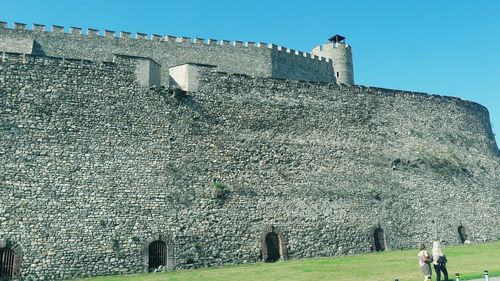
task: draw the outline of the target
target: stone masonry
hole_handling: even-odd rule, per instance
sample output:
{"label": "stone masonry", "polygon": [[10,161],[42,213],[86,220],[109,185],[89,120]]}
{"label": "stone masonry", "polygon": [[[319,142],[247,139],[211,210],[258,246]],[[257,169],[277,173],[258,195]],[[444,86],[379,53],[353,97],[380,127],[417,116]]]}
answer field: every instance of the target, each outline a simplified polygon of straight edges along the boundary
{"label": "stone masonry", "polygon": [[[333,256],[370,252],[382,242],[385,250],[413,248],[420,242],[438,238],[449,244],[462,243],[465,239],[475,243],[500,239],[500,154],[492,133],[487,109],[478,104],[457,98],[361,86],[347,86],[320,79],[279,79],[259,73],[234,74],[228,67],[197,65],[197,91],[184,91],[141,82],[137,71],[144,59],[128,53],[104,58],[83,59],[84,53],[64,58],[18,52],[0,52],[1,177],[0,186],[0,249],[9,249],[15,256],[13,278],[25,280],[56,280],[99,275],[147,272],[152,259],[150,246],[159,241],[165,244],[164,265],[167,270],[257,262],[275,255],[281,259]],[[161,64],[162,84],[171,64],[164,65],[153,56],[149,61],[155,71]],[[35,31],[2,30],[0,38],[31,34]],[[275,251],[267,241],[272,235],[277,242]],[[290,77],[303,75],[290,68]],[[374,236],[383,229],[382,241]],[[44,40],[34,39],[34,48]]]}

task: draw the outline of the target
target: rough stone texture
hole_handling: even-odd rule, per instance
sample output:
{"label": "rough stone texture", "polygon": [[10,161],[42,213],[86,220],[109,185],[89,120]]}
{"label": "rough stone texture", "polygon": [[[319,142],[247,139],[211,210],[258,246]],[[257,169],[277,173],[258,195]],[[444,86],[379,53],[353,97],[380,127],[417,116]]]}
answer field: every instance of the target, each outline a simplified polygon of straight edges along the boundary
{"label": "rough stone texture", "polygon": [[272,69],[272,73],[271,77],[293,80],[319,81],[324,82],[336,82],[335,76],[331,62],[327,62],[325,59],[313,58],[312,59],[309,53],[307,58],[302,55],[295,55],[288,53],[284,50],[273,49],[271,53]]}
{"label": "rough stone texture", "polygon": [[[370,252],[374,228],[381,227],[384,231],[389,249],[409,248],[437,236],[451,244],[460,243],[457,227],[463,225],[472,243],[500,239],[500,159],[490,126],[487,109],[477,104],[453,98],[384,89],[250,77],[245,75],[228,75],[208,69],[201,71],[198,92],[172,94],[161,89],[151,90],[137,85],[135,73],[136,60],[124,57],[112,63],[94,62],[7,54],[6,60],[0,64],[1,165],[0,238],[15,244],[23,251],[21,277],[27,280],[44,280],[144,271],[144,252],[149,242],[161,236],[169,246],[169,261],[175,269],[260,261],[263,232],[275,227],[284,238],[288,259]],[[223,193],[213,197],[214,181],[224,185]]]}
{"label": "rough stone texture", "polygon": [[[248,47],[239,44],[235,45],[219,45],[199,43],[173,41],[169,40],[152,40],[108,37],[110,36],[71,34],[60,32],[42,32],[26,30],[16,30],[0,28],[0,51],[24,52],[20,50],[15,51],[11,46],[17,42],[31,40],[34,54],[62,57],[86,59],[98,61],[110,61],[114,54],[121,54],[135,56],[149,57],[159,63],[162,67],[162,83],[168,83],[168,68],[187,63],[196,63],[216,65],[220,71],[244,74],[260,77],[273,77],[287,79],[315,81],[336,82],[331,63],[317,59],[303,57],[298,55],[263,47],[252,46]],[[28,52],[23,53],[31,53],[31,48]]]}
{"label": "rough stone texture", "polygon": [[[4,38],[0,39],[0,51],[7,52],[13,52],[31,54],[33,50],[33,44],[34,40],[31,38],[18,38],[14,40],[4,40],[2,39]],[[0,31],[2,30],[1,28]]]}

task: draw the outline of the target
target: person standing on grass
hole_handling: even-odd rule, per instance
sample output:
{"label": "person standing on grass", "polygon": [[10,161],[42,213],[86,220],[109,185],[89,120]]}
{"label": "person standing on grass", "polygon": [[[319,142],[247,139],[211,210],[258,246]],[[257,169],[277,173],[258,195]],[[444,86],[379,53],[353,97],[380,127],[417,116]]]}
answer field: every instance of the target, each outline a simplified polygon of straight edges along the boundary
{"label": "person standing on grass", "polygon": [[432,254],[433,258],[433,263],[434,267],[437,277],[437,281],[441,281],[441,272],[443,272],[444,277],[444,281],[448,281],[448,273],[446,268],[446,264],[447,260],[444,254],[443,253],[442,247],[438,241],[434,241],[433,244]]}
{"label": "person standing on grass", "polygon": [[420,244],[420,251],[418,255],[419,263],[419,265],[424,275],[424,281],[426,281],[431,278],[432,272],[430,264],[432,261],[432,256],[426,251],[426,247],[424,243]]}

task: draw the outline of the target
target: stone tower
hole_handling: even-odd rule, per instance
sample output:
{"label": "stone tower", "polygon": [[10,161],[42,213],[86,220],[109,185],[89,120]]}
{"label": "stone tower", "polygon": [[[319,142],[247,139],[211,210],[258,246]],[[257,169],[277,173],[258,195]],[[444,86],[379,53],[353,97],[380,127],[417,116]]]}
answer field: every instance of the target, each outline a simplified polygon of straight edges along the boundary
{"label": "stone tower", "polygon": [[333,66],[337,83],[341,83],[349,85],[354,85],[354,77],[352,57],[351,46],[345,43],[345,37],[339,35],[335,35],[329,39],[329,42],[322,45],[316,47],[312,50],[312,54],[323,57],[331,59]]}

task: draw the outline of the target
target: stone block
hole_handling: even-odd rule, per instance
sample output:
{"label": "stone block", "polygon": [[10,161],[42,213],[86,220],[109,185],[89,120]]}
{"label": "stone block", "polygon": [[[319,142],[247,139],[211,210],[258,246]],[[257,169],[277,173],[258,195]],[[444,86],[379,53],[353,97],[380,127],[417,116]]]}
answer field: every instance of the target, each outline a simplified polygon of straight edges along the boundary
{"label": "stone block", "polygon": [[70,34],[75,35],[81,35],[82,33],[82,29],[78,27],[70,27]]}
{"label": "stone block", "polygon": [[161,82],[161,66],[153,60],[149,58],[136,58],[136,71],[135,69],[136,78],[140,85],[145,87],[160,86]]}
{"label": "stone block", "polygon": [[115,31],[107,30],[104,31],[104,36],[107,38],[115,38]]}
{"label": "stone block", "polygon": [[127,39],[131,39],[131,32],[121,31],[120,34],[120,38]]}
{"label": "stone block", "polygon": [[145,33],[141,33],[137,32],[136,35],[136,39],[141,40],[146,40],[147,38],[147,34]]}
{"label": "stone block", "polygon": [[178,89],[188,92],[194,92],[198,91],[200,75],[199,74],[200,68],[215,67],[210,65],[190,64],[185,64],[176,66],[169,68],[170,84],[171,88]]}
{"label": "stone block", "polygon": [[55,33],[64,33],[64,28],[63,26],[53,25],[52,26],[52,32]]}
{"label": "stone block", "polygon": [[41,24],[33,24],[33,31],[39,32],[43,32],[46,31],[46,26]]}
{"label": "stone block", "polygon": [[89,37],[95,37],[99,36],[99,30],[91,28],[88,28],[88,32],[87,33]]}
{"label": "stone block", "polygon": [[205,39],[201,38],[195,38],[194,41],[195,44],[203,44],[205,41]]}
{"label": "stone block", "polygon": [[25,30],[26,28],[26,24],[22,23],[19,23],[15,22],[14,25],[14,29],[17,30]]}

